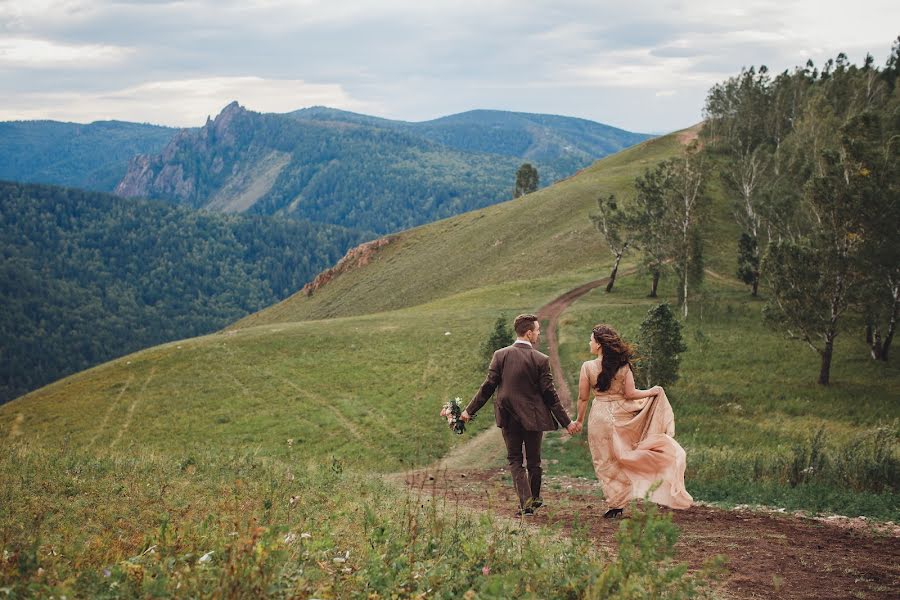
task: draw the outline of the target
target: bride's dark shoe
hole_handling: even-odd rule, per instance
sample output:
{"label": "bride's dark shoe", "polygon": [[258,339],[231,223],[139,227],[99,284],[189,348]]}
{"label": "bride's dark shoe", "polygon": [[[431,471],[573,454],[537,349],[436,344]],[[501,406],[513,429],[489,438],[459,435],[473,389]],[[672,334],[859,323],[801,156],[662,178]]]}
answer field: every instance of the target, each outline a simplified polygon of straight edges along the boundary
{"label": "bride's dark shoe", "polygon": [[616,509],[611,509],[606,512],[602,517],[608,519],[612,518],[616,518],[622,515],[624,509],[618,508],[614,508]]}

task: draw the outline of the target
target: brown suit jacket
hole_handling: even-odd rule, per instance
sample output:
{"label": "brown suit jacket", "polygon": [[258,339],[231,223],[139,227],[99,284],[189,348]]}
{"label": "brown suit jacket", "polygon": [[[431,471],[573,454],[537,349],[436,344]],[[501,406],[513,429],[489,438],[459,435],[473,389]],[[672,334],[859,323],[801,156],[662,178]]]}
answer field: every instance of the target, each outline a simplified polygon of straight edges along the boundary
{"label": "brown suit jacket", "polygon": [[494,352],[486,379],[465,410],[474,416],[499,387],[494,404],[497,427],[506,428],[513,419],[527,431],[551,431],[558,428],[557,423],[565,428],[572,421],[561,404],[553,382],[548,356],[523,343],[517,343]]}

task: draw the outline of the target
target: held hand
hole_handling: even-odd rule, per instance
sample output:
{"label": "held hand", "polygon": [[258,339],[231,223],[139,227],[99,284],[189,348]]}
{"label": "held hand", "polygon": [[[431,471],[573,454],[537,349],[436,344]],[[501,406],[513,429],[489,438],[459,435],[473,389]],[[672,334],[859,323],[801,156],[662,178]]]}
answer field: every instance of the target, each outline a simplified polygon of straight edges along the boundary
{"label": "held hand", "polygon": [[470,421],[471,417],[468,413],[468,412],[464,410],[461,414],[460,417],[463,421],[467,423]]}
{"label": "held hand", "polygon": [[580,429],[577,421],[572,421],[566,428],[569,435],[576,435],[579,431]]}

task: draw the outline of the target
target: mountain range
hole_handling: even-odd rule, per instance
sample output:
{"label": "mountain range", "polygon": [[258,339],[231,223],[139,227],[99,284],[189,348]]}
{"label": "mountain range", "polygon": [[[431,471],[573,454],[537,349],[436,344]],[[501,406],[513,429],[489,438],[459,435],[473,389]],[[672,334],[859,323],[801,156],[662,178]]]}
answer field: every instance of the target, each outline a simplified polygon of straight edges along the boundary
{"label": "mountain range", "polygon": [[474,111],[421,123],[394,121],[320,107],[283,114],[265,114],[249,111],[234,102],[199,129],[180,131],[159,154],[135,156],[115,191],[120,196],[164,199],[196,208],[233,212],[287,215],[386,234],[510,199],[517,169],[525,159],[534,162],[545,184],[565,177],[605,155],[647,138],[581,119],[491,111]]}
{"label": "mountain range", "polygon": [[0,178],[15,181],[56,184],[135,197],[151,198],[216,211],[287,215],[385,234],[510,199],[518,167],[527,160],[537,167],[542,187],[569,176],[600,158],[651,137],[572,117],[487,110],[475,110],[422,122],[397,121],[323,107],[312,107],[284,114],[250,112],[234,101],[200,128],[176,129],[112,121],[84,125],[46,121],[0,123]]}

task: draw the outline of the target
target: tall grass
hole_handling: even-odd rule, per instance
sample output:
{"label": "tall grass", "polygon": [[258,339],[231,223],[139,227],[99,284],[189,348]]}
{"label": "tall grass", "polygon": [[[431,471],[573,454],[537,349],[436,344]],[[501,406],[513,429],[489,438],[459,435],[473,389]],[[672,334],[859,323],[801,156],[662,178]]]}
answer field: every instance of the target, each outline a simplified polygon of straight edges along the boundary
{"label": "tall grass", "polygon": [[180,597],[460,598],[637,597],[637,590],[669,590],[672,598],[708,592],[713,570],[692,574],[672,560],[677,531],[669,519],[640,511],[619,532],[620,553],[615,561],[599,550],[576,526],[571,537],[486,513],[473,513],[428,489],[402,490],[372,474],[338,462],[293,466],[245,453],[222,456],[212,452],[180,459],[149,453],[92,455],[76,449],[39,448],[20,443],[4,447],[0,456],[1,503],[0,508],[0,590],[13,597],[83,597],[87,598]]}

